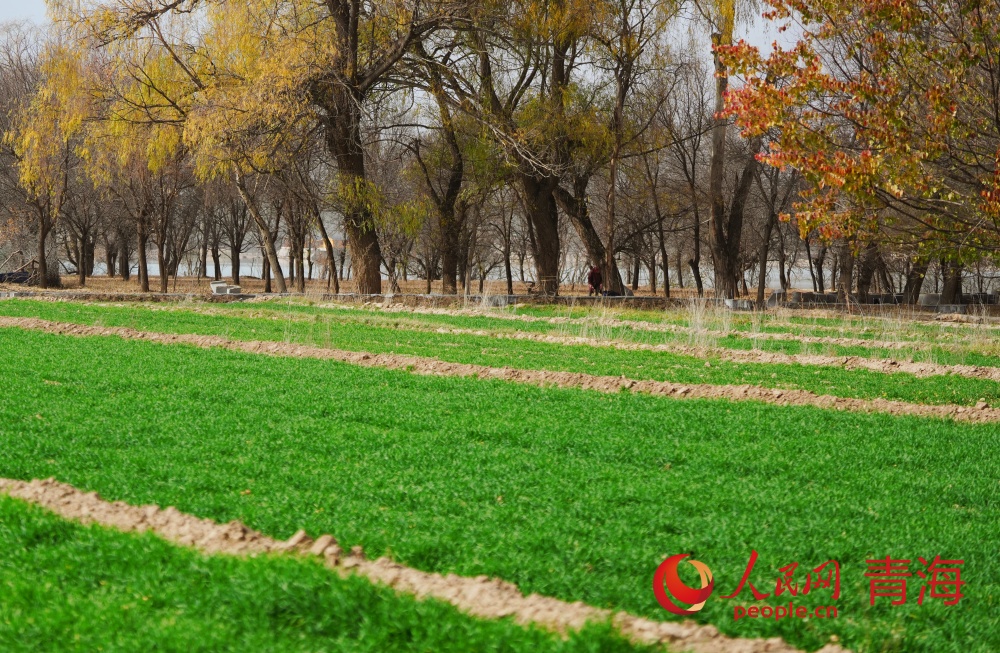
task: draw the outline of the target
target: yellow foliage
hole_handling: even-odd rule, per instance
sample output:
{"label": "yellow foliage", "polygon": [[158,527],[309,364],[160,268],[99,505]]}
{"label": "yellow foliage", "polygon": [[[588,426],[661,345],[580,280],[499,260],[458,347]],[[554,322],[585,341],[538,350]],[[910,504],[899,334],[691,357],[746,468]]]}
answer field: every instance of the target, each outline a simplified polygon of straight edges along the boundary
{"label": "yellow foliage", "polygon": [[80,148],[80,136],[84,122],[91,113],[91,98],[88,92],[90,71],[86,60],[64,44],[54,43],[47,47],[41,59],[41,83],[28,105],[14,117],[12,129],[3,136],[16,155],[20,182],[31,198],[45,200],[53,219],[58,215],[69,169]]}

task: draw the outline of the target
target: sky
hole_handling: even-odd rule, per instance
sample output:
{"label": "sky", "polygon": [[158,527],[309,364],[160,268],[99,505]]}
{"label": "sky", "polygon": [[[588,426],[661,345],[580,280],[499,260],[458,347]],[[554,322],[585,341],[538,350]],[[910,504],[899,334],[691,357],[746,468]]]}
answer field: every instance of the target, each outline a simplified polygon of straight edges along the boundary
{"label": "sky", "polygon": [[38,22],[46,21],[45,4],[44,0],[0,0],[0,22],[11,20],[21,20],[26,19]]}
{"label": "sky", "polygon": [[[0,22],[26,19],[41,23],[46,20],[45,0],[0,0]],[[753,44],[766,49],[777,35],[773,28],[769,29],[762,25],[763,21],[757,20],[756,24],[745,27],[740,35]],[[783,42],[787,39],[781,38]]]}

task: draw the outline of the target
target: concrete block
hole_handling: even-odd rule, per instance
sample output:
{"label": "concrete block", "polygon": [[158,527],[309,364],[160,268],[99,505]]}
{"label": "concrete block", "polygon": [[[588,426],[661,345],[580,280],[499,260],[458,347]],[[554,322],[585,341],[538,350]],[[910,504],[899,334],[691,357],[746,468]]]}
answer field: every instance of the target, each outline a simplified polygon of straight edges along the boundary
{"label": "concrete block", "polygon": [[212,294],[220,295],[227,294],[228,283],[222,281],[210,281],[210,286]]}
{"label": "concrete block", "polygon": [[926,294],[920,294],[918,300],[918,305],[927,307],[936,306],[940,304],[940,294],[932,294],[928,293]]}
{"label": "concrete block", "polygon": [[237,295],[242,294],[242,290],[240,286],[227,286],[226,292],[225,294],[233,295]]}
{"label": "concrete block", "polygon": [[754,309],[754,301],[743,299],[725,299],[725,306],[730,309],[735,310],[741,310],[746,311]]}

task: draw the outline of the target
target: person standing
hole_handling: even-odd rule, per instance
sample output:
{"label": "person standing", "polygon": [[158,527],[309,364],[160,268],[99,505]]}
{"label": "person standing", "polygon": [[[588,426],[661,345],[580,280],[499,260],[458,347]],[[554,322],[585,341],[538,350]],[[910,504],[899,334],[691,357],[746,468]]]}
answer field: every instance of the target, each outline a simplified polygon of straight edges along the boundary
{"label": "person standing", "polygon": [[597,296],[601,294],[603,283],[603,276],[600,267],[596,265],[591,268],[587,278],[589,286],[588,296],[594,295]]}

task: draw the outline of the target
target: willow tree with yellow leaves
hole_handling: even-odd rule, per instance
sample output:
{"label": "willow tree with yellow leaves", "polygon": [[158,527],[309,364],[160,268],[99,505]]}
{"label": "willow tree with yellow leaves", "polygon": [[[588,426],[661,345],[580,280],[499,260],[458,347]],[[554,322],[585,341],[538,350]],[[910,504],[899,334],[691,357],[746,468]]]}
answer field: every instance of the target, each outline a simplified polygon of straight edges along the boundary
{"label": "willow tree with yellow leaves", "polygon": [[[194,0],[92,0],[83,2],[52,2],[56,14],[74,24],[93,46],[109,47],[119,58],[114,65],[138,64],[130,76],[139,91],[123,94],[124,106],[130,107],[126,120],[171,121],[183,126],[183,138],[196,160],[196,168],[203,177],[230,174],[258,223],[270,260],[274,249],[249,192],[250,176],[272,172],[296,147],[295,138],[321,128],[324,141],[339,173],[339,192],[358,291],[365,294],[381,293],[381,255],[376,230],[379,211],[368,200],[379,195],[370,185],[362,133],[366,106],[372,95],[386,90],[390,75],[413,44],[435,30],[460,18],[465,4],[437,0],[395,0],[363,2],[359,0],[251,0],[247,2]],[[149,49],[154,43],[159,54],[148,60],[134,55]],[[277,275],[279,292],[284,290],[284,281]],[[280,270],[275,257],[271,269]]]}
{"label": "willow tree with yellow leaves", "polygon": [[84,137],[83,166],[87,177],[107,199],[113,200],[131,220],[135,228],[139,286],[142,292],[150,292],[147,252],[150,239],[155,243],[159,273],[159,292],[166,293],[171,267],[167,250],[168,235],[184,191],[191,187],[193,180],[186,152],[178,139],[176,126],[127,122],[103,119],[99,112],[88,124]]}
{"label": "willow tree with yellow leaves", "polygon": [[34,95],[13,117],[11,128],[3,135],[7,145],[13,153],[17,172],[37,232],[37,249],[35,257],[39,287],[47,288],[53,275],[59,273],[49,269],[47,251],[49,237],[59,220],[69,191],[72,176],[79,163],[82,144],[81,138],[84,121],[91,111],[89,98],[84,91],[93,72],[90,60],[78,56],[60,39],[46,43],[39,64],[39,82]]}

